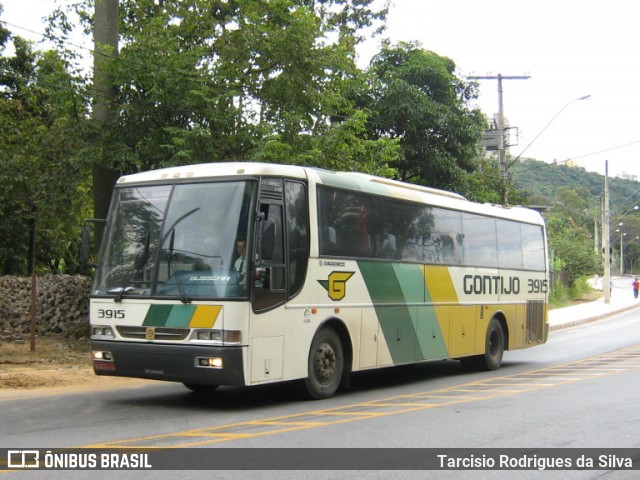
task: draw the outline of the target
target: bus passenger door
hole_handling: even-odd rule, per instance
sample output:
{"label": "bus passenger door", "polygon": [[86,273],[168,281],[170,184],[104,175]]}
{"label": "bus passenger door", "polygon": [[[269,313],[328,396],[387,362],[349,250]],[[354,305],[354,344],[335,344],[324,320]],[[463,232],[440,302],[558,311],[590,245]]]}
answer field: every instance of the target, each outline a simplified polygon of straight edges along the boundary
{"label": "bus passenger door", "polygon": [[257,250],[255,255],[256,263],[254,270],[254,311],[265,310],[275,307],[285,301],[285,272],[283,222],[283,206],[264,202],[260,207],[260,220],[257,225]]}
{"label": "bus passenger door", "polygon": [[284,220],[284,192],[282,179],[268,178],[261,181],[259,201],[254,231],[253,264],[247,282],[251,289],[253,309],[250,325],[250,359],[251,371],[250,376],[252,383],[279,379],[283,379],[285,319],[281,309],[276,308],[284,304],[286,291],[285,282],[286,276]]}
{"label": "bus passenger door", "polygon": [[250,326],[251,381],[255,382],[295,376],[299,366],[292,362],[300,345],[295,340],[287,337],[291,332],[291,322],[299,319],[299,309],[283,309],[286,300],[292,298],[299,293],[305,283],[309,253],[309,237],[307,189],[305,184],[299,181],[264,177],[261,182],[259,201],[257,212],[254,255],[255,261],[252,294],[253,309]]}

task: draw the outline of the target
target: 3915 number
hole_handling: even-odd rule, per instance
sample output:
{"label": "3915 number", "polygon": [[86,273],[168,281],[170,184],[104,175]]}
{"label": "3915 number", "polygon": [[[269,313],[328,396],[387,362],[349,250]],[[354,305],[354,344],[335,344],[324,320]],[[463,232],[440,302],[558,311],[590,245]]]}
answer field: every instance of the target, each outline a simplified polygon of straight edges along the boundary
{"label": "3915 number", "polygon": [[542,279],[528,279],[528,293],[547,293],[548,289],[548,282],[546,279],[540,280]]}
{"label": "3915 number", "polygon": [[125,310],[105,309],[98,309],[97,315],[99,319],[125,319]]}

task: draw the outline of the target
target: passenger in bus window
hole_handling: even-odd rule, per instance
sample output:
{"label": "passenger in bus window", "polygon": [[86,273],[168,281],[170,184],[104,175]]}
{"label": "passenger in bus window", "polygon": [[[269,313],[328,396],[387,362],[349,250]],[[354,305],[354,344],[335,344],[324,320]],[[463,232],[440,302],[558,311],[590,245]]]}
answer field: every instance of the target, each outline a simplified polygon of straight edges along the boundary
{"label": "passenger in bus window", "polygon": [[234,270],[238,272],[239,279],[239,283],[243,285],[246,284],[245,278],[246,266],[246,239],[242,238],[238,238],[236,242],[236,251],[238,256],[234,263]]}

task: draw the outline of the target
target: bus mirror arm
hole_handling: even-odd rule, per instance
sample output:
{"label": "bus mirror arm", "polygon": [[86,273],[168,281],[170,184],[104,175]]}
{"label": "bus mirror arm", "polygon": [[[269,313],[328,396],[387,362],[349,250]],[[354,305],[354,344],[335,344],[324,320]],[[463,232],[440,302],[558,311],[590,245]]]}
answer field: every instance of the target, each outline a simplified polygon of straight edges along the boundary
{"label": "bus mirror arm", "polygon": [[262,226],[261,257],[266,260],[271,260],[274,258],[275,244],[275,222],[270,220],[266,220]]}
{"label": "bus mirror arm", "polygon": [[261,249],[263,233],[262,229],[265,218],[265,214],[262,212],[258,212],[255,218],[256,226],[255,231],[257,232],[257,236],[256,241],[257,245],[255,259],[257,265],[260,265],[262,260],[261,253]]}
{"label": "bus mirror arm", "polygon": [[97,265],[89,263],[89,261],[91,254],[91,229],[90,224],[94,224],[98,223],[102,224],[106,224],[106,219],[95,219],[91,218],[89,219],[85,219],[82,231],[80,257],[81,264],[91,267],[97,267]]}
{"label": "bus mirror arm", "polygon": [[262,260],[270,260],[274,258],[275,242],[275,223],[271,220],[266,220],[263,211],[257,214],[258,229],[257,227],[258,234],[257,245],[258,258],[256,260],[258,265],[262,263]]}

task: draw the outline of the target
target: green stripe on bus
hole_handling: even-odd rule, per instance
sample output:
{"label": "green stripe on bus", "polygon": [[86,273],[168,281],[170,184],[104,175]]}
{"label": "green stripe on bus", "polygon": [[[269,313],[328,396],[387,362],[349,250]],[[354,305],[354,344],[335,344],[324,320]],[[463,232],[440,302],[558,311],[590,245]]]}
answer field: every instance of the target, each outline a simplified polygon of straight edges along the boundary
{"label": "green stripe on bus", "polygon": [[161,327],[165,325],[173,307],[173,305],[151,305],[143,323],[143,326],[150,326]]}
{"label": "green stripe on bus", "polygon": [[176,327],[185,328],[189,327],[189,324],[194,312],[195,312],[196,306],[194,305],[174,305],[167,319],[165,326],[170,327]]}
{"label": "green stripe on bus", "polygon": [[[357,262],[372,300],[374,304],[383,335],[394,363],[399,364],[419,360],[447,358],[447,351],[435,310],[432,306],[425,304],[425,299],[428,295],[421,266],[414,264],[391,264],[372,262]],[[401,305],[407,303],[411,305]]]}

